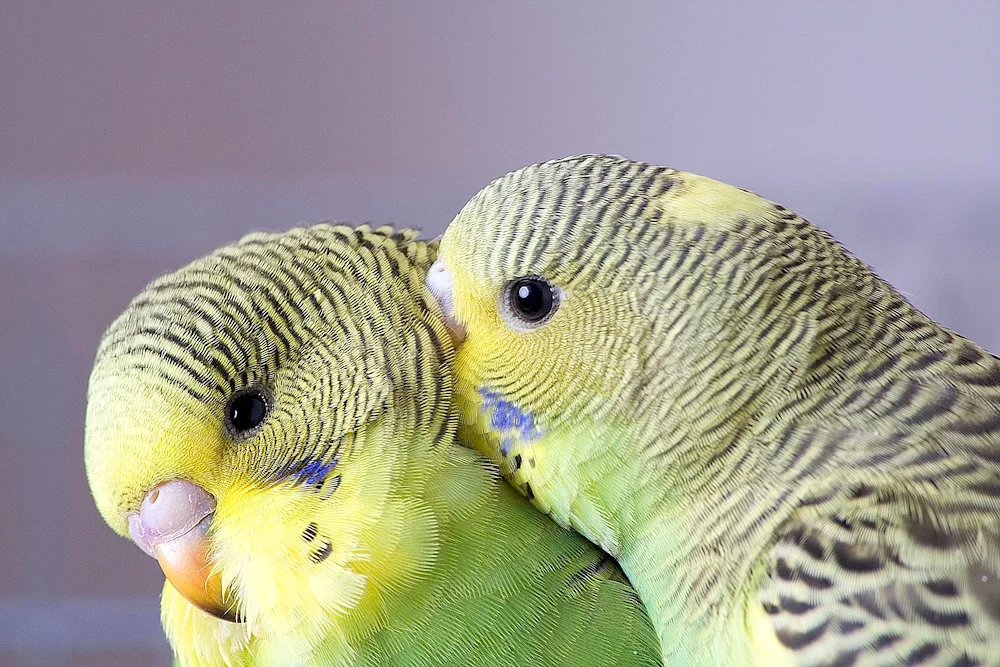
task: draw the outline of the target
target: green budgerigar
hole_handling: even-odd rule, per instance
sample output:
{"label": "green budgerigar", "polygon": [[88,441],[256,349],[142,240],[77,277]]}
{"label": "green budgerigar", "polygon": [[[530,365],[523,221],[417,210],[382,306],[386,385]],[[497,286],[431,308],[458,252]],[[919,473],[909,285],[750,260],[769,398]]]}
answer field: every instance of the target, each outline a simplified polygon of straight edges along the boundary
{"label": "green budgerigar", "polygon": [[99,346],[88,395],[85,454],[89,482],[99,510],[111,527],[158,560],[167,577],[162,598],[162,622],[180,665],[659,665],[659,643],[637,596],[613,560],[578,535],[558,527],[503,482],[492,463],[455,442],[451,341],[423,281],[436,250],[409,231],[319,225],[279,234],[253,234],[150,284],[109,328]]}
{"label": "green budgerigar", "polygon": [[971,666],[1000,665],[1000,359],[926,317],[827,234],[780,205],[708,178],[618,157],[589,155],[532,165],[495,180],[464,207],[443,236],[439,259],[428,276],[460,344],[455,365],[460,440],[492,457],[512,484],[563,525],[572,526],[618,559],[645,604],[659,635],[666,663],[681,665]]}

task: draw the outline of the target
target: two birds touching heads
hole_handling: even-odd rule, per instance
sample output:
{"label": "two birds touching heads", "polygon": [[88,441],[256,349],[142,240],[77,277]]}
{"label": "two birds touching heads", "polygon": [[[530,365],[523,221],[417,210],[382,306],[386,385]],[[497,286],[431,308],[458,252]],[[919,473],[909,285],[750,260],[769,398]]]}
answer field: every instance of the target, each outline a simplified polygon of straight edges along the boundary
{"label": "two birds touching heads", "polygon": [[85,462],[96,505],[109,525],[158,560],[166,576],[161,605],[163,626],[180,665],[385,665],[982,666],[1000,664],[1000,359],[926,317],[827,234],[783,207],[709,178],[618,157],[588,155],[528,166],[491,182],[461,210],[440,240],[421,242],[411,230],[323,225],[248,236],[151,283],[109,327],[99,346],[88,393]]}

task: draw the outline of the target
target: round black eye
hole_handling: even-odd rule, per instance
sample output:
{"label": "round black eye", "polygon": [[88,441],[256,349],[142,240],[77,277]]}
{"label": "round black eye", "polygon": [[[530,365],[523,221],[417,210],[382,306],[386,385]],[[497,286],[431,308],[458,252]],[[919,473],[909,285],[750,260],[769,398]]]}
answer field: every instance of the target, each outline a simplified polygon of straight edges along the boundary
{"label": "round black eye", "polygon": [[226,416],[228,425],[235,435],[244,435],[255,429],[263,422],[267,415],[268,409],[267,399],[262,391],[258,389],[249,389],[236,394],[229,403]]}
{"label": "round black eye", "polygon": [[511,316],[525,325],[539,325],[549,318],[555,311],[558,306],[558,292],[551,283],[540,277],[523,277],[514,280],[509,283],[506,290],[507,307]]}

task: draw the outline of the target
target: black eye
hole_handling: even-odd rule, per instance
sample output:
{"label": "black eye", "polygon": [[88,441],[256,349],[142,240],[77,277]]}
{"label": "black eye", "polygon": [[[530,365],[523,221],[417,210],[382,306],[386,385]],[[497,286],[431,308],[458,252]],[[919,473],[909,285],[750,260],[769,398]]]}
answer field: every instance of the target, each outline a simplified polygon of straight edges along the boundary
{"label": "black eye", "polygon": [[236,394],[229,402],[226,415],[227,424],[234,435],[241,436],[246,435],[258,427],[263,422],[267,415],[268,409],[267,399],[263,391],[259,389],[247,389]]}
{"label": "black eye", "polygon": [[557,309],[559,302],[559,294],[557,289],[546,280],[540,277],[523,277],[511,281],[506,288],[506,304],[509,316],[522,325],[533,326],[538,326],[545,322]]}

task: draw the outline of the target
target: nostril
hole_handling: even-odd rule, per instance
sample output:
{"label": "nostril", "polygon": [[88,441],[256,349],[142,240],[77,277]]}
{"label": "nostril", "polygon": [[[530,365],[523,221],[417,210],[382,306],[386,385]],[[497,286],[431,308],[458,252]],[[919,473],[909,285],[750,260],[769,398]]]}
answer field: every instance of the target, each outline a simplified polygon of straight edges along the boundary
{"label": "nostril", "polygon": [[149,504],[155,503],[157,499],[159,496],[159,489],[155,489],[149,494],[148,499]]}

